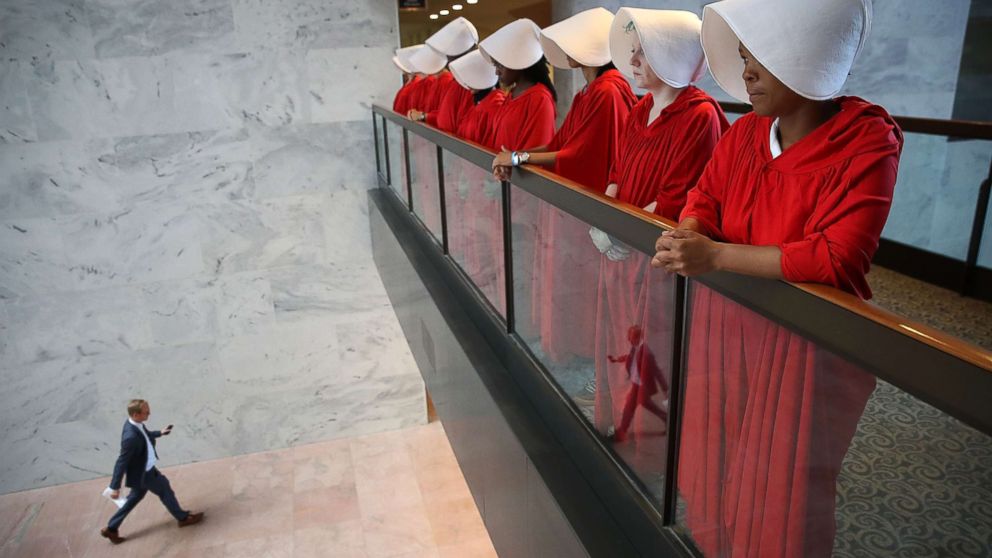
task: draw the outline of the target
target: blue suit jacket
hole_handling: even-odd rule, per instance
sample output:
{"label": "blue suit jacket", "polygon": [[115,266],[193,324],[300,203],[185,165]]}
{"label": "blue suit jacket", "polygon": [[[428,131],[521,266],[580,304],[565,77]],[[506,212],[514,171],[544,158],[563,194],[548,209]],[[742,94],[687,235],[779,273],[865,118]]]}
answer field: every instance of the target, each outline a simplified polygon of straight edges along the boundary
{"label": "blue suit jacket", "polygon": [[[120,490],[122,478],[126,475],[126,486],[130,488],[142,488],[143,480],[148,457],[148,450],[145,439],[140,430],[129,422],[125,421],[123,428],[120,454],[114,467],[110,488],[114,490]],[[145,429],[153,447],[156,443],[156,439],[162,435],[160,431],[149,431]]]}

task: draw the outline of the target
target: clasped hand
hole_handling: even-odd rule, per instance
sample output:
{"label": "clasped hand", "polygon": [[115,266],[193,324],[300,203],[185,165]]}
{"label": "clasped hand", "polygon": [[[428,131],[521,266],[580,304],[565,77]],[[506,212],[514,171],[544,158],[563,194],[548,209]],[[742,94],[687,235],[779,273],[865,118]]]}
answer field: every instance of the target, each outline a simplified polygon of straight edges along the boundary
{"label": "clasped hand", "polygon": [[688,277],[703,274],[717,269],[716,261],[719,250],[719,244],[706,236],[690,230],[678,229],[667,231],[658,238],[655,245],[656,253],[650,262],[653,267],[659,268]]}
{"label": "clasped hand", "polygon": [[493,178],[500,181],[505,181],[510,179],[512,168],[511,151],[507,150],[505,146],[501,146],[501,150],[494,159],[492,165]]}

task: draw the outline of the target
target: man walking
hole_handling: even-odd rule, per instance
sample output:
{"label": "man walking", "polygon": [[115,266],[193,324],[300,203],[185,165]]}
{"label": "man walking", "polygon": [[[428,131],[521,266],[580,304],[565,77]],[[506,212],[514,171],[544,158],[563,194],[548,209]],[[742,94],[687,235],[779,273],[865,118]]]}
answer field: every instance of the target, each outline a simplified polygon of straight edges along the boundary
{"label": "man walking", "polygon": [[137,399],[130,401],[127,408],[129,416],[123,427],[121,452],[115,464],[110,485],[111,497],[115,499],[119,498],[122,477],[126,476],[126,486],[131,489],[125,503],[111,518],[107,526],[101,530],[101,535],[116,545],[127,540],[118,534],[119,527],[126,517],[137,505],[149,491],[158,496],[163,504],[176,519],[180,528],[198,523],[203,519],[204,513],[192,513],[181,508],[167,478],[155,466],[158,458],[155,449],[155,438],[171,433],[172,425],[167,426],[163,431],[148,431],[143,424],[150,416],[150,408],[146,400]]}

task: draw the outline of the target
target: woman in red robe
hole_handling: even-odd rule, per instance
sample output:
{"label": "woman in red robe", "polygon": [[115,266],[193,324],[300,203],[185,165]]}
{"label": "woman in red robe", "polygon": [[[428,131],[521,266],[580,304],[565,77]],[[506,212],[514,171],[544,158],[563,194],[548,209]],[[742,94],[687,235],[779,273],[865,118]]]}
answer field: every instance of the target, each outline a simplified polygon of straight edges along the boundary
{"label": "woman in red robe", "polygon": [[410,94],[422,77],[417,74],[409,60],[410,55],[418,48],[417,46],[398,49],[392,60],[394,64],[403,74],[403,84],[394,97],[393,111],[403,115],[407,115]]}
{"label": "woman in red robe", "polygon": [[[496,115],[491,136],[480,143],[510,150],[520,150],[547,145],[554,136],[556,92],[550,78],[549,68],[540,45],[540,28],[530,19],[519,19],[501,28],[480,43],[480,51],[487,60],[494,65],[501,86],[509,90],[509,95]],[[514,254],[517,261],[527,263],[515,266],[515,306],[518,316],[528,315],[521,302],[530,302],[530,289],[532,278],[531,263],[534,259],[535,230],[537,218],[537,202],[521,191],[516,191],[517,195],[511,196]],[[508,175],[501,168],[494,168],[494,177],[498,180],[509,179]],[[497,285],[501,303],[506,299],[502,285]],[[493,253],[501,253],[502,243],[492,247]]]}
{"label": "woman in red robe", "polygon": [[[579,13],[543,30],[541,40],[544,53],[555,67],[581,69],[587,84],[576,96],[562,126],[547,144],[518,153],[518,160],[551,167],[557,173],[601,194],[605,191],[612,162],[617,154],[618,138],[636,98],[627,82],[611,63],[608,35],[614,14],[603,8],[593,8]],[[531,305],[532,328],[538,333],[546,359],[553,363],[565,363],[576,357],[591,359],[594,353],[596,306],[590,302],[595,299],[600,256],[588,240],[588,225],[563,213],[549,204],[543,203],[539,205],[538,237]],[[494,167],[509,167],[513,164],[511,151],[504,149],[494,160]]]}
{"label": "woman in red robe", "polygon": [[[505,277],[501,272],[502,250],[492,251],[493,246],[501,245],[501,206],[499,184],[485,171],[474,164],[457,158],[446,156],[445,167],[452,179],[450,183],[458,186],[449,190],[451,197],[448,205],[449,253],[493,304],[499,306],[500,300],[496,286]],[[493,66],[485,60],[479,51],[475,50],[448,64],[452,74],[470,96],[473,105],[462,116],[456,134],[466,140],[480,145],[490,136],[495,114],[506,100],[506,93],[495,87],[498,82]]]}
{"label": "woman in red robe", "polygon": [[[612,169],[606,195],[675,221],[685,203],[687,192],[696,183],[728,123],[716,100],[691,84],[705,74],[705,60],[699,41],[701,22],[697,15],[682,11],[621,8],[611,28],[611,46],[620,69],[632,76],[638,86],[649,91],[633,108],[621,136],[618,156]],[[651,389],[668,383],[672,315],[659,309],[671,308],[672,280],[650,271],[648,256],[624,250],[626,257],[604,254],[599,274],[594,397],[577,398],[578,403],[595,402],[595,424],[604,435],[614,426],[613,440],[621,444],[632,434],[630,447],[618,448],[642,478],[648,479],[665,471],[664,435],[667,431],[667,413],[662,411],[668,396],[667,389]],[[658,377],[647,381],[631,375],[629,364],[616,360],[630,348],[629,330],[638,327],[644,344],[663,358],[656,370]],[[639,371],[650,370],[646,362]]]}
{"label": "woman in red robe", "polygon": [[[410,115],[412,119],[424,121],[428,124],[448,133],[454,133],[462,116],[473,104],[470,91],[460,85],[447,70],[442,70],[436,92],[436,100],[432,109],[415,111]],[[457,17],[428,38],[425,44],[438,54],[445,57],[445,64],[464,55],[478,43],[478,34],[473,24],[463,17]]]}
{"label": "woman in red robe", "polygon": [[[719,270],[790,281],[826,284],[867,299],[872,294],[865,279],[891,204],[903,134],[885,110],[856,97],[836,97],[866,37],[871,15],[869,3],[829,2],[829,9],[803,1],[724,0],[704,8],[702,40],[713,75],[727,92],[752,104],[755,111],[739,119],[723,138],[686,204],[678,229],[659,237],[653,265],[688,276]],[[696,284],[692,290],[684,415],[678,476],[679,491],[686,502],[685,525],[706,557],[830,557],[834,540],[836,484],[845,454],[875,383],[873,376],[787,329]],[[805,40],[789,42],[778,34],[783,28]]]}

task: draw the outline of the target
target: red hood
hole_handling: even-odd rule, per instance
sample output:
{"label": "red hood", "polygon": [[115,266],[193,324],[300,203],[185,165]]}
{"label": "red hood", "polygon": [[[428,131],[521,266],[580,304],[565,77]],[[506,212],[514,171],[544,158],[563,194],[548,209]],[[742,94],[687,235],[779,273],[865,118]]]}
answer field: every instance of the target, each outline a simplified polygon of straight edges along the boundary
{"label": "red hood", "polygon": [[[893,152],[900,154],[903,143],[903,134],[893,119],[883,108],[856,97],[839,97],[834,100],[840,104],[841,110],[829,120],[792,146],[802,149],[789,148],[769,164],[785,172],[802,173],[832,165],[854,156],[876,153],[880,156]],[[773,118],[757,116],[752,113],[742,118],[755,118],[756,131],[754,135],[755,147],[759,153],[770,159],[769,135]]]}

